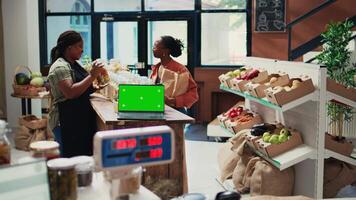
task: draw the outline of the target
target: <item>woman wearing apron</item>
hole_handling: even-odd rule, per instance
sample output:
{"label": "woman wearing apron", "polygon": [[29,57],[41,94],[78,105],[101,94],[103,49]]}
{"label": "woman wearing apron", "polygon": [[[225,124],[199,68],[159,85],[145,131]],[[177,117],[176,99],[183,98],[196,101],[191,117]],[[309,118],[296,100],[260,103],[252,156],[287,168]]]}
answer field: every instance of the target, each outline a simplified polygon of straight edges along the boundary
{"label": "woman wearing apron", "polygon": [[102,64],[98,63],[94,63],[90,72],[86,72],[77,62],[80,58],[83,52],[83,41],[79,33],[74,31],[66,31],[60,35],[57,41],[57,45],[52,49],[51,54],[52,64],[49,71],[48,78],[51,88],[51,92],[53,99],[51,112],[49,114],[49,124],[55,135],[55,139],[60,143],[61,156],[66,157],[70,157],[80,155],[92,155],[93,143],[93,137],[96,131],[96,116],[94,111],[90,104],[89,95],[95,91],[92,84],[102,70]]}

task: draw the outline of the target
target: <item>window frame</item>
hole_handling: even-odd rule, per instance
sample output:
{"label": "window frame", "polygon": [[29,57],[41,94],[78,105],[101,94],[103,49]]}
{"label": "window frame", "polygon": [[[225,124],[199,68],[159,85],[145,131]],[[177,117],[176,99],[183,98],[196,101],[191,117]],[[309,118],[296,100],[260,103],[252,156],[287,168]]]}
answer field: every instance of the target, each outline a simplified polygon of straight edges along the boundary
{"label": "window frame", "polygon": [[213,9],[203,10],[202,7],[201,0],[195,0],[195,5],[194,10],[162,11],[145,11],[145,0],[141,0],[141,11],[102,12],[94,12],[94,0],[90,0],[91,7],[89,12],[55,12],[47,13],[46,6],[46,0],[38,0],[39,6],[39,32],[41,40],[40,41],[40,60],[41,68],[47,66],[47,30],[47,16],[68,16],[87,15],[91,16],[91,43],[92,53],[91,57],[94,59],[99,58],[100,54],[100,39],[94,39],[96,38],[100,38],[100,23],[104,17],[112,17],[116,21],[138,21],[138,47],[138,60],[146,63],[145,72],[140,72],[146,75],[149,68],[147,64],[147,55],[149,50],[147,48],[147,24],[148,20],[153,21],[163,21],[186,20],[188,25],[187,30],[188,39],[187,43],[188,61],[188,67],[191,72],[193,72],[194,67],[215,68],[220,68],[224,67],[228,68],[241,67],[241,65],[230,65],[226,64],[216,65],[202,65],[201,60],[201,13],[246,13],[246,28],[247,32],[246,37],[247,42],[246,47],[247,56],[251,56],[252,34],[251,28],[252,10],[252,0],[246,0],[246,9],[225,9],[211,10]]}

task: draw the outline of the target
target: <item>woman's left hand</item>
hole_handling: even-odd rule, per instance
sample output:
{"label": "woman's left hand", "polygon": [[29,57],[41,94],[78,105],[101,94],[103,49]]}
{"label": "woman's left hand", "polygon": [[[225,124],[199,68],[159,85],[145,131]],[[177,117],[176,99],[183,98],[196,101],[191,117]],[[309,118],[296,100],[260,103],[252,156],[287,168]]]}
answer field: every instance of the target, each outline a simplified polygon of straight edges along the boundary
{"label": "woman's left hand", "polygon": [[170,106],[175,106],[176,102],[175,98],[170,98],[172,97],[165,96],[164,101],[165,99],[165,104],[166,104]]}

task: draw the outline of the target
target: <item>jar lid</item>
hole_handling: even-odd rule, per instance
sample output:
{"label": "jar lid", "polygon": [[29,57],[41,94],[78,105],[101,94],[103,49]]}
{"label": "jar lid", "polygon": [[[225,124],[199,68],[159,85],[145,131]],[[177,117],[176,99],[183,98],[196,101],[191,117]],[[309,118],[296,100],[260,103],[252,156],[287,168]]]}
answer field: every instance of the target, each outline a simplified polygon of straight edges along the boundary
{"label": "jar lid", "polygon": [[59,143],[58,143],[54,141],[39,141],[31,143],[29,147],[30,147],[30,149],[38,151],[44,151],[58,149],[59,147]]}
{"label": "jar lid", "polygon": [[78,156],[70,158],[73,163],[75,164],[75,168],[77,172],[84,172],[93,171],[94,169],[94,163],[95,163],[93,158],[89,156]]}
{"label": "jar lid", "polygon": [[62,170],[74,168],[75,164],[73,163],[71,159],[67,158],[56,158],[58,159],[53,159],[48,161],[47,164],[48,168],[53,169],[57,169]]}

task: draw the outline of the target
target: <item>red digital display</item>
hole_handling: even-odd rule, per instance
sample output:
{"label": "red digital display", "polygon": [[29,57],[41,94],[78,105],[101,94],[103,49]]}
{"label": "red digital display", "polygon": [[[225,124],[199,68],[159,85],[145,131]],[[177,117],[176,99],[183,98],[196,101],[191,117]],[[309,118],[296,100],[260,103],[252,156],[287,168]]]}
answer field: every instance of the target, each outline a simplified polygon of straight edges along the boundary
{"label": "red digital display", "polygon": [[135,156],[135,159],[138,161],[142,159],[144,159],[151,158],[149,159],[161,158],[163,156],[163,152],[162,148],[155,148],[157,149],[153,149],[146,151],[137,152]]}
{"label": "red digital display", "polygon": [[137,143],[135,138],[131,139],[117,140],[114,144],[114,148],[117,149],[131,149],[136,147]]}
{"label": "red digital display", "polygon": [[155,137],[150,137],[143,139],[140,140],[140,145],[145,146],[157,146],[162,144],[163,140],[164,139],[160,136],[153,136]]}

